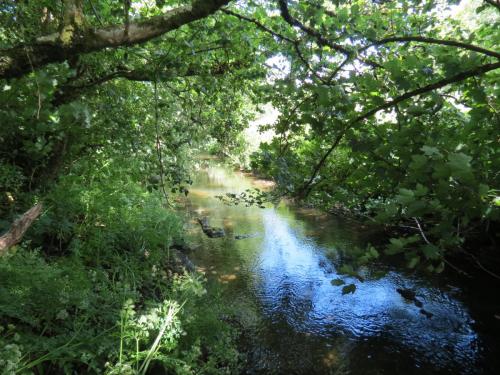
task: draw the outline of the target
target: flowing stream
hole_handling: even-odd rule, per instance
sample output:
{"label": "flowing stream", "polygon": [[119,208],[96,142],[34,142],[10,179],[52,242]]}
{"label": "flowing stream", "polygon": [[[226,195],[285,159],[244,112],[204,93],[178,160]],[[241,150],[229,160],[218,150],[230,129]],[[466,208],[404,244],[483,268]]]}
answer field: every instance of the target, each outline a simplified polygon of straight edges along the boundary
{"label": "flowing stream", "polygon": [[[377,235],[358,223],[309,209],[301,209],[282,203],[277,207],[262,208],[225,205],[214,197],[227,192],[237,193],[253,187],[262,187],[262,182],[219,166],[212,165],[200,171],[186,201],[190,218],[186,228],[189,243],[198,248],[188,255],[198,269],[206,273],[209,291],[231,306],[245,330],[251,355],[247,365],[247,373],[282,374],[499,374],[500,353],[496,346],[500,322],[491,311],[498,306],[497,292],[479,291],[460,284],[460,279],[445,275],[434,277],[413,273],[401,265],[379,262],[364,270],[364,282],[337,274],[336,270],[342,263],[344,253],[378,240]],[[196,221],[197,217],[208,217],[211,226],[225,228],[226,237],[213,239],[204,235]],[[432,317],[424,316],[415,304],[405,299],[397,292],[397,288],[414,290],[423,307]],[[357,285],[355,294],[342,295],[342,287],[332,285],[331,281],[338,278]],[[250,235],[243,239],[236,240],[234,235]],[[375,277],[380,270],[386,272],[384,277]]]}

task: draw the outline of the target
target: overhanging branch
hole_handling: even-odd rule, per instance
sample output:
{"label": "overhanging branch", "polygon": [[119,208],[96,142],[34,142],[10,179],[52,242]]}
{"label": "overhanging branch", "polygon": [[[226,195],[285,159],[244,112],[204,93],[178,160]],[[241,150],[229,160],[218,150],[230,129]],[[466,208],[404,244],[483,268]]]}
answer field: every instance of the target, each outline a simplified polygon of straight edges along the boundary
{"label": "overhanging branch", "polygon": [[189,23],[206,17],[213,13],[223,6],[227,4],[232,0],[194,0],[191,4],[173,9],[161,15],[129,22],[128,26],[120,24],[97,29],[85,28],[66,30],[67,34],[62,37],[61,32],[48,35],[38,38],[32,44],[20,45],[12,48],[0,50],[0,78],[11,78],[23,76],[33,70],[51,63],[61,62],[80,55],[110,48],[143,43]]}
{"label": "overhanging branch", "polygon": [[245,66],[245,62],[239,61],[235,61],[230,63],[224,63],[203,69],[194,65],[189,67],[181,72],[174,68],[168,68],[157,71],[142,69],[128,69],[124,67],[118,68],[110,73],[90,79],[78,85],[74,84],[61,86],[54,96],[52,102],[53,106],[57,106],[68,103],[80,96],[87,90],[116,79],[125,79],[130,81],[143,82],[168,81],[177,78],[183,78],[206,75],[213,76],[217,76],[222,75],[234,69],[238,69]]}
{"label": "overhanging branch", "polygon": [[370,45],[362,48],[360,51],[363,51],[373,46],[377,46],[390,43],[399,42],[414,42],[432,44],[451,46],[476,52],[493,57],[500,59],[500,53],[493,51],[471,44],[453,40],[445,40],[433,38],[417,36],[403,36],[401,37],[391,37],[382,39],[374,42]]}
{"label": "overhanging branch", "polygon": [[454,83],[460,82],[469,78],[472,77],[481,75],[493,70],[500,68],[500,62],[496,63],[487,64],[465,71],[453,76],[411,91],[401,95],[394,99],[372,109],[362,114],[351,121],[345,124],[335,139],[332,145],[325,153],[320,160],[315,166],[313,172],[308,180],[299,191],[297,195],[301,198],[305,198],[310,193],[312,184],[331,154],[338,146],[348,130],[358,123],[374,115],[380,111],[390,108],[406,100],[438,89]]}

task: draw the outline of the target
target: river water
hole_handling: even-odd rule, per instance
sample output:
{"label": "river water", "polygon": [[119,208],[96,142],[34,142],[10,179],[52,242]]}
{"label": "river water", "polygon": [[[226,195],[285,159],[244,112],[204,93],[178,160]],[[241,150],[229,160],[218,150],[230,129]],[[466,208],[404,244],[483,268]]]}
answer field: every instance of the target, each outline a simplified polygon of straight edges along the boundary
{"label": "river water", "polygon": [[[223,205],[215,196],[228,192],[237,193],[253,187],[262,187],[262,182],[219,166],[212,165],[199,171],[186,203],[189,216],[186,226],[189,244],[198,248],[189,255],[198,269],[206,274],[209,293],[216,294],[231,307],[238,321],[243,325],[250,353],[246,373],[279,374],[499,374],[500,354],[495,339],[499,337],[500,325],[494,311],[498,306],[498,290],[492,291],[461,285],[459,279],[447,274],[434,278],[410,272],[404,267],[380,261],[363,270],[364,282],[337,274],[336,270],[349,251],[377,240],[376,235],[360,224],[310,209],[300,209],[284,203],[276,207],[270,205],[265,208]],[[204,235],[196,221],[196,217],[208,217],[211,226],[224,228],[227,235],[223,238],[211,239]],[[406,300],[397,292],[397,288],[413,289],[432,317],[425,317],[414,304]],[[357,286],[354,294],[342,295],[342,288],[331,284],[337,277]],[[234,235],[251,235],[246,239],[235,240]],[[387,272],[383,278],[374,276],[380,270]]]}

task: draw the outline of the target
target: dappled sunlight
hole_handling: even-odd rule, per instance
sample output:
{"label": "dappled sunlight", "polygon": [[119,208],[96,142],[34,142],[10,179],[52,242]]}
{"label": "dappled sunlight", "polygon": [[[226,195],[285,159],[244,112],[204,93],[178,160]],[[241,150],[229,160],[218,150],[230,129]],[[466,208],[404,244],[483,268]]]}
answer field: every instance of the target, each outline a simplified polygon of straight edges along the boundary
{"label": "dappled sunlight", "polygon": [[231,228],[235,226],[234,221],[230,219],[226,218],[224,218],[223,221],[223,226],[226,227]]}
{"label": "dappled sunlight", "polygon": [[229,282],[234,281],[238,278],[236,274],[223,274],[218,278],[219,282],[227,284]]}
{"label": "dappled sunlight", "polygon": [[238,1],[234,0],[1,0],[0,5],[0,374],[101,374],[111,375],[188,374],[419,374],[489,375],[500,367],[499,251],[500,204],[498,142],[500,49],[500,0],[351,1],[315,0]]}
{"label": "dappled sunlight", "polygon": [[194,196],[197,197],[202,198],[206,198],[210,196],[210,192],[209,191],[205,191],[197,189],[193,189],[189,191],[189,194]]}
{"label": "dappled sunlight", "polygon": [[[388,343],[396,343],[407,350],[411,349],[421,357],[436,364],[455,363],[462,361],[475,361],[479,355],[473,344],[478,338],[472,327],[473,321],[463,304],[423,281],[399,272],[389,272],[383,279],[371,279],[369,270],[364,282],[340,275],[336,271],[341,255],[360,241],[345,229],[363,231],[363,226],[344,225],[325,214],[313,209],[295,209],[282,204],[278,209],[260,209],[224,206],[212,198],[191,197],[200,211],[210,206],[210,223],[221,223],[239,233],[244,233],[248,225],[259,232],[259,238],[251,237],[240,241],[222,242],[215,246],[214,240],[202,238],[206,241],[207,251],[214,249],[212,253],[207,254],[200,271],[205,272],[219,284],[224,284],[232,293],[245,299],[256,298],[261,307],[265,325],[286,327],[285,337],[301,332],[309,339],[320,340],[331,340],[341,337],[350,337],[354,342],[382,338]],[[402,287],[418,290],[427,310],[434,315],[431,320],[423,315],[415,305],[404,300],[396,290]],[[221,181],[223,175],[230,175],[227,191],[246,185],[245,176],[221,170],[209,175]],[[319,359],[326,368],[334,368],[340,365],[338,348],[334,347]],[[347,284],[355,283],[357,288],[354,294],[342,295],[342,288],[332,285],[331,281],[338,278],[344,279]],[[242,265],[240,258],[256,250],[254,257],[249,256]],[[448,349],[444,353],[439,350],[439,345],[446,345]],[[343,251],[339,253],[336,243],[342,246]],[[240,289],[246,282],[250,282],[246,289]],[[216,185],[214,191],[220,192],[220,186]],[[266,334],[273,335],[271,327]],[[351,236],[348,242],[344,236]],[[317,244],[320,238],[323,245]],[[343,356],[350,355],[348,350]]]}
{"label": "dappled sunlight", "polygon": [[327,367],[329,368],[334,367],[339,364],[339,355],[336,349],[332,349],[324,356],[323,360],[323,364]]}

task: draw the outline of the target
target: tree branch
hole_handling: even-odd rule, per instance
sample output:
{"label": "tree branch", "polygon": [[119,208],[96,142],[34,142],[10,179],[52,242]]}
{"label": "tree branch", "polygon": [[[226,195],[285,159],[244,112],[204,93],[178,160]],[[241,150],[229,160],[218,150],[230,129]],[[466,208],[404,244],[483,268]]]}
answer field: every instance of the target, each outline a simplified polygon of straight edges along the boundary
{"label": "tree branch", "polygon": [[51,63],[61,62],[77,56],[109,48],[143,43],[189,23],[206,17],[215,12],[224,5],[228,4],[232,0],[193,0],[192,5],[182,6],[168,11],[164,14],[140,20],[128,22],[128,33],[124,24],[114,25],[98,29],[84,28],[69,30],[67,35],[63,35],[61,32],[44,36],[37,39],[31,44],[17,46],[12,48],[0,50],[0,78],[11,78],[23,76],[32,70],[31,65],[36,69]]}
{"label": "tree branch", "polygon": [[374,115],[380,111],[390,108],[401,102],[416,96],[441,88],[450,84],[459,82],[468,78],[484,74],[487,72],[500,68],[500,62],[496,63],[486,64],[439,81],[411,91],[399,96],[396,98],[370,110],[362,114],[344,125],[340,132],[335,139],[332,145],[326,152],[314,168],[310,177],[297,194],[299,198],[304,198],[310,193],[311,189],[310,187],[313,182],[331,154],[337,147],[349,129],[356,124]]}
{"label": "tree branch", "polygon": [[[354,51],[347,48],[326,38],[319,32],[305,25],[298,20],[292,17],[289,11],[288,6],[287,0],[278,0],[279,5],[282,18],[290,25],[298,28],[310,36],[314,37],[319,46],[327,46],[334,50],[339,52],[343,54],[346,58],[353,58],[357,56]],[[364,64],[373,68],[382,68],[382,66],[375,61],[363,59],[358,56],[357,59]]]}
{"label": "tree branch", "polygon": [[245,66],[245,62],[241,61],[236,61],[229,63],[224,63],[207,68],[203,70],[199,67],[194,65],[189,67],[180,74],[175,67],[164,69],[156,72],[152,70],[138,69],[134,70],[123,67],[119,68],[112,72],[91,79],[78,85],[63,85],[56,92],[52,100],[52,105],[57,106],[68,103],[74,100],[87,90],[115,79],[125,79],[130,81],[141,82],[167,81],[176,78],[182,78],[200,76],[204,74],[212,76],[217,76],[222,75],[233,69],[237,69]]}
{"label": "tree branch", "polygon": [[258,28],[270,34],[279,39],[286,41],[290,43],[295,44],[298,42],[288,37],[278,33],[256,20],[224,8],[225,9],[221,9],[221,11],[229,15],[231,15],[241,20],[252,23],[258,27],[256,28]]}
{"label": "tree branch", "polygon": [[287,0],[278,0],[279,5],[282,18],[290,25],[298,28],[307,34],[314,37],[317,41],[320,46],[327,46],[347,56],[351,56],[353,54],[349,50],[339,44],[333,42],[325,38],[317,31],[313,29],[308,27],[295,18],[293,18],[289,11],[288,6]]}
{"label": "tree branch", "polygon": [[483,48],[475,45],[453,40],[444,40],[433,38],[417,36],[404,36],[400,37],[391,37],[382,39],[377,41],[373,41],[371,45],[364,47],[358,51],[360,52],[365,50],[373,46],[377,46],[389,43],[398,42],[415,42],[433,44],[452,46],[459,48],[468,50],[476,52],[500,59],[500,53]]}
{"label": "tree branch", "polygon": [[39,217],[42,212],[43,206],[40,202],[34,206],[27,211],[19,218],[13,223],[11,227],[4,235],[0,237],[0,256],[5,255],[7,250],[21,241],[25,233],[36,219]]}

